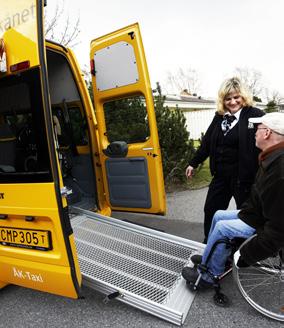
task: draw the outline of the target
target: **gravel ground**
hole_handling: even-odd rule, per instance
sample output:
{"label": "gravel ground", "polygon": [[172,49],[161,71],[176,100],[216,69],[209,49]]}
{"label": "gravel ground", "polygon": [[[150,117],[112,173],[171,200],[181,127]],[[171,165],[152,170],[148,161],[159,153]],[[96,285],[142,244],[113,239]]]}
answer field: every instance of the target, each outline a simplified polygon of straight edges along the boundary
{"label": "gravel ground", "polygon": [[[175,326],[155,317],[117,301],[113,301],[107,304],[102,303],[103,296],[97,292],[85,287],[82,289],[86,299],[76,301],[15,286],[9,286],[0,291],[0,327],[6,328],[33,327],[39,328],[56,327],[76,328],[81,327],[114,327],[163,328]],[[228,309],[215,306],[212,300],[213,291],[198,292],[187,317],[183,327],[194,328],[208,327],[216,328],[247,327],[262,328],[267,327],[272,328],[283,327],[283,324],[265,317],[251,308],[240,295],[230,275],[224,279],[222,286],[223,291],[231,301],[231,305]],[[207,189],[192,191],[185,191],[167,194],[168,213],[166,217],[124,213],[118,212],[114,213],[115,217],[157,229],[186,238],[198,241],[203,240],[202,225],[203,215],[202,210]],[[233,201],[229,206],[234,208]]]}

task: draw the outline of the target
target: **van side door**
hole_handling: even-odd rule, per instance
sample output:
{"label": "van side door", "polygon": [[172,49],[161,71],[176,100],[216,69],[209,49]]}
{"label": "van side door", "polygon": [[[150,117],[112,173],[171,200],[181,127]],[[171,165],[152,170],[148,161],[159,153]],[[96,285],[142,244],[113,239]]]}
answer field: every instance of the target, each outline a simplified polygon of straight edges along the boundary
{"label": "van side door", "polygon": [[92,79],[95,110],[98,123],[100,149],[100,156],[107,199],[111,208],[115,210],[126,211],[133,211],[160,214],[164,214],[166,209],[161,154],[159,143],[152,93],[142,41],[138,24],[134,24],[94,40],[91,43],[91,53]]}

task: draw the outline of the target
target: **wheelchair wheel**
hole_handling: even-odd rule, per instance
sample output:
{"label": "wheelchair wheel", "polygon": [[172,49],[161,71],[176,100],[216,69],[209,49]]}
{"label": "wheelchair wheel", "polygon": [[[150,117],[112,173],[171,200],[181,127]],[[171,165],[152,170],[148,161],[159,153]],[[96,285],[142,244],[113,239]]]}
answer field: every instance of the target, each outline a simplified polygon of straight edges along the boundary
{"label": "wheelchair wheel", "polygon": [[233,269],[233,274],[241,293],[250,305],[263,314],[275,320],[284,321],[284,264],[278,254],[277,256],[268,258],[268,259],[258,262],[254,265],[246,268],[237,268],[234,262]]}

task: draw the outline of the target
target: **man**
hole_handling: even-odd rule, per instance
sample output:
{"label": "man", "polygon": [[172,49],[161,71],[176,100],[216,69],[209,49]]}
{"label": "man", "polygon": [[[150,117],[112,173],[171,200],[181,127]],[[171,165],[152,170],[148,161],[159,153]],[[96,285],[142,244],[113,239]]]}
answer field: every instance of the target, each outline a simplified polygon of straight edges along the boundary
{"label": "man", "polygon": [[[254,234],[258,234],[240,249],[240,255],[237,266],[242,267],[251,265],[258,261],[272,256],[284,247],[284,200],[283,196],[284,188],[284,113],[276,113],[270,113],[263,116],[249,119],[250,123],[257,124],[257,128],[255,136],[256,142],[256,146],[262,150],[259,156],[259,169],[253,186],[248,201],[244,203],[241,210],[225,211],[217,211],[214,216],[209,234],[208,242],[201,260],[204,265],[211,248],[218,239],[225,239],[230,240],[236,237],[248,238]],[[213,280],[211,275],[218,276],[224,272],[225,264],[230,253],[230,249],[226,248],[226,245],[223,243],[218,245],[207,263],[207,266],[212,275],[203,272],[199,285],[201,287],[211,287]],[[185,267],[182,272],[182,276],[189,282],[195,282],[199,274],[196,268]],[[196,257],[191,261],[196,262]]]}

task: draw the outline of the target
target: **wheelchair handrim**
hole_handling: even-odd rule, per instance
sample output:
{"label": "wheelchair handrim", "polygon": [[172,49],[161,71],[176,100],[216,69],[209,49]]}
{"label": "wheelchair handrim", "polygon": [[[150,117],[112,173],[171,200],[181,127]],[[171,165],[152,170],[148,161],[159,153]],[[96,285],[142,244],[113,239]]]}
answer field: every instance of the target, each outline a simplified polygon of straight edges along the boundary
{"label": "wheelchair handrim", "polygon": [[[279,321],[284,321],[284,274],[279,265],[274,267],[273,263],[275,263],[279,260],[273,257],[273,261],[269,262],[260,262],[254,267],[237,269],[234,262],[233,269],[233,274],[241,293],[248,303],[254,308],[266,316]],[[271,306],[275,304],[277,299],[279,299],[279,304],[275,305],[275,309],[267,309]],[[266,301],[267,307],[260,303],[259,301]],[[278,288],[276,288],[276,284],[278,284]],[[275,310],[278,306],[278,311]]]}

